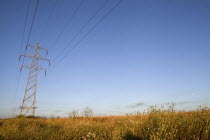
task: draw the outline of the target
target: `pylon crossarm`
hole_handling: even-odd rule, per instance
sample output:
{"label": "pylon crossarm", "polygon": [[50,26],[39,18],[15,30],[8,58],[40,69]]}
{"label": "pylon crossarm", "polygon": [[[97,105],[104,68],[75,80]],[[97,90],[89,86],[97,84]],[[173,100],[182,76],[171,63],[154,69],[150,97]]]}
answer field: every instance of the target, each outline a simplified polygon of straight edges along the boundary
{"label": "pylon crossarm", "polygon": [[49,61],[51,60],[41,57],[39,57],[36,59],[45,61]]}
{"label": "pylon crossarm", "polygon": [[48,51],[48,49],[41,47],[39,47],[40,49]]}
{"label": "pylon crossarm", "polygon": [[30,44],[26,45],[30,47],[36,47]]}
{"label": "pylon crossarm", "polygon": [[36,70],[47,70],[44,68],[39,68]]}
{"label": "pylon crossarm", "polygon": [[30,66],[24,65],[22,67],[21,65],[21,69],[23,67],[31,69],[30,68]]}
{"label": "pylon crossarm", "polygon": [[[37,47],[40,49],[48,51],[48,49],[43,47]],[[27,46],[35,48],[37,46],[29,45],[31,44],[27,45]]]}
{"label": "pylon crossarm", "polygon": [[25,55],[27,54],[23,55],[20,55],[26,57],[33,58],[35,56],[29,55]]}

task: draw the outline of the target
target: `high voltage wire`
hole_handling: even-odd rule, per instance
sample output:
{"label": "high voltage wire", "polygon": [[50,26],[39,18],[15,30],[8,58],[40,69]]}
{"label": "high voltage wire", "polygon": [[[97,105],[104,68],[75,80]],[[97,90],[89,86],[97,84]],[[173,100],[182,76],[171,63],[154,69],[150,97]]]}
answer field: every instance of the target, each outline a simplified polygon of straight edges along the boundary
{"label": "high voltage wire", "polygon": [[[76,34],[66,46],[63,50],[65,50],[72,41],[79,35],[88,24],[89,23],[95,18],[98,14],[106,5],[109,1],[110,0],[105,0],[104,2],[95,13],[96,14],[92,14],[94,15],[81,27],[83,28],[80,28],[79,32]],[[55,57],[55,59],[50,62],[54,62],[58,57]]]}
{"label": "high voltage wire", "polygon": [[57,45],[58,41],[66,29],[71,23],[73,19],[73,18],[77,13],[81,7],[84,2],[84,0],[81,0],[79,4],[73,12],[72,16],[71,16],[64,26],[61,31],[58,35],[53,44],[54,45],[50,45],[53,46],[51,49],[55,47]]}
{"label": "high voltage wire", "polygon": [[[29,0],[27,6],[26,15],[24,24],[24,28],[23,31],[21,44],[20,49],[20,54],[21,54],[23,46],[24,39],[25,35],[25,33],[27,22],[29,12],[30,2],[32,0]],[[19,77],[18,75],[19,71],[19,67],[20,61],[18,61],[18,65],[17,74],[16,74],[18,77],[17,86],[16,85],[15,94],[15,99],[17,94],[17,93],[19,86],[21,74],[20,72]]]}
{"label": "high voltage wire", "polygon": [[[70,40],[66,46],[66,47],[63,48],[63,52],[67,47],[68,49],[68,47],[72,42],[85,28],[98,14],[101,10],[105,7],[109,0],[104,0],[106,1],[102,4],[103,5],[99,7],[99,8],[91,18],[86,22],[75,36]],[[56,57],[54,57],[56,58],[52,60],[52,62],[56,61],[59,56],[59,55]]]}
{"label": "high voltage wire", "polygon": [[[28,16],[29,11],[30,3],[31,0],[29,0],[27,8],[26,16],[24,25],[24,29],[22,37],[21,46],[20,53],[21,55],[23,43],[25,34],[26,27]],[[18,62],[19,64],[19,61]]]}
{"label": "high voltage wire", "polygon": [[[25,49],[24,54],[25,55],[27,50],[27,46],[30,40],[31,35],[34,23],[34,22],[36,15],[39,3],[39,0],[37,0],[35,11],[33,17],[32,23],[30,28],[29,35],[27,40]],[[24,60],[26,59],[23,58],[22,62],[22,66],[24,64]]]}
{"label": "high voltage wire", "polygon": [[[46,24],[44,25],[42,30],[40,34],[39,41],[37,42],[41,43],[41,41],[45,38],[46,34],[45,31],[47,31],[47,30],[49,26],[48,27],[49,23],[51,17],[52,19],[53,13],[54,13],[57,6],[58,0],[55,0],[54,4],[50,12],[50,13],[46,19],[48,20],[44,23]],[[40,63],[42,63],[41,61]]]}
{"label": "high voltage wire", "polygon": [[[35,11],[34,13],[32,22],[29,34],[28,39],[26,44],[27,46],[30,40],[31,35],[33,28],[34,23],[36,16],[37,11],[39,4],[39,0],[37,0]],[[25,51],[26,53],[26,48]]]}
{"label": "high voltage wire", "polygon": [[54,6],[51,11],[48,17],[47,16],[47,21],[45,25],[45,28],[43,29],[41,35],[40,33],[40,37],[39,42],[41,42],[45,36],[44,32],[46,29],[47,27],[48,29],[48,26],[50,19],[52,16],[54,12],[54,11],[56,8],[58,0],[55,0]]}
{"label": "high voltage wire", "polygon": [[49,71],[49,72],[53,70],[67,55],[74,50],[83,39],[96,27],[98,27],[96,26],[100,24],[98,23],[101,23],[114,9],[120,4],[122,0],[119,0],[116,5],[113,6],[100,20],[86,33],[73,47],[62,57],[61,58]]}

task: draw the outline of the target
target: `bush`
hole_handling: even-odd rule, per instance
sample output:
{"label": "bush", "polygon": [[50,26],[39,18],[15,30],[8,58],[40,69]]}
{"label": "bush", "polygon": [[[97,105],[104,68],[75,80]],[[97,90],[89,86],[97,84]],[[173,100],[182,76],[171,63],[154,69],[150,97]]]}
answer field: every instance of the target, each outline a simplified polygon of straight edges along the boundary
{"label": "bush", "polygon": [[69,113],[69,118],[75,118],[79,117],[79,114],[77,110],[73,110],[73,111]]}
{"label": "bush", "polygon": [[84,107],[83,116],[85,117],[89,117],[93,116],[93,110],[91,108],[87,107],[85,109]]}

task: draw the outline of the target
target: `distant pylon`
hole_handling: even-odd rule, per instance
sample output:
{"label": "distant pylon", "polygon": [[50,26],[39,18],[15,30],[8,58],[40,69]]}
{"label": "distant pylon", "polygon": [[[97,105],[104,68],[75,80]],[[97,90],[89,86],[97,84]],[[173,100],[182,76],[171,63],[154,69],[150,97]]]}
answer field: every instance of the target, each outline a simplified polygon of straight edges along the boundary
{"label": "distant pylon", "polygon": [[27,47],[30,47],[34,49],[34,51],[33,55],[29,55],[23,54],[25,55],[20,55],[19,61],[21,57],[21,56],[28,57],[32,59],[31,62],[30,66],[24,65],[21,66],[21,72],[23,67],[31,69],[30,70],[28,75],[28,79],[27,82],[23,99],[22,104],[22,106],[20,106],[20,115],[30,115],[35,116],[35,110],[37,109],[36,104],[36,94],[37,90],[38,72],[40,70],[45,70],[45,76],[46,74],[46,69],[39,67],[39,60],[48,61],[50,66],[50,60],[42,57],[40,57],[40,52],[41,50],[45,50],[48,55],[48,50],[45,48],[40,47],[40,44],[38,43],[37,42],[36,46],[28,45],[26,47],[27,50]]}

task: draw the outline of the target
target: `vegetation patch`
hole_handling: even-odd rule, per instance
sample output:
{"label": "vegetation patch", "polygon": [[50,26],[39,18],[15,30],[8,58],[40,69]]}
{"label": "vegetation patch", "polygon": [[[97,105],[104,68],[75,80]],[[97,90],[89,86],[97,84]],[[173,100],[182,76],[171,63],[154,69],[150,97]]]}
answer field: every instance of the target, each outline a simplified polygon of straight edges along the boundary
{"label": "vegetation patch", "polygon": [[60,139],[67,140],[67,139],[72,140],[210,140],[210,109],[206,107],[207,108],[200,108],[194,111],[186,112],[176,112],[172,109],[166,109],[159,107],[154,106],[149,108],[148,112],[144,114],[128,114],[124,116],[93,117],[90,117],[90,110],[87,110],[86,117],[79,117],[74,111],[69,118],[57,118],[49,119],[45,118],[27,117],[19,117],[17,118],[0,120],[0,139],[9,140],[43,139],[46,140],[56,140]]}

